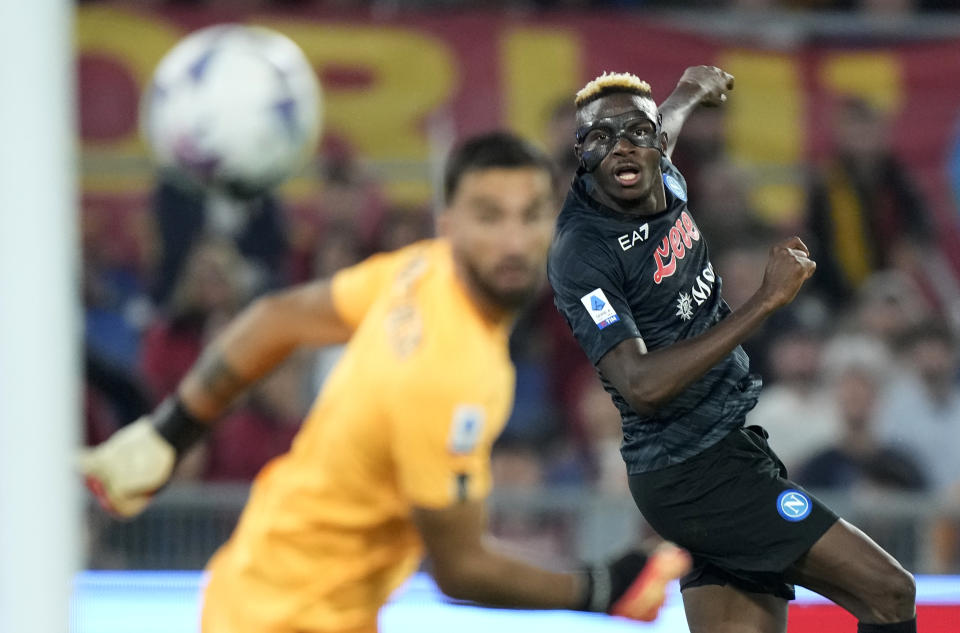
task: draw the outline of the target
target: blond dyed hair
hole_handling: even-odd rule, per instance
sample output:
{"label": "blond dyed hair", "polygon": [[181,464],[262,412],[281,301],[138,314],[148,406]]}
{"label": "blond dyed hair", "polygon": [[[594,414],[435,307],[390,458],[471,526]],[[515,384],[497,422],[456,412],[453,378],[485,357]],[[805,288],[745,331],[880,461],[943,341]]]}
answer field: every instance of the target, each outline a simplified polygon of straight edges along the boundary
{"label": "blond dyed hair", "polygon": [[576,93],[574,103],[578,109],[595,100],[612,93],[627,93],[634,94],[644,97],[652,98],[652,91],[650,85],[632,73],[611,73],[605,72],[589,82],[580,90]]}

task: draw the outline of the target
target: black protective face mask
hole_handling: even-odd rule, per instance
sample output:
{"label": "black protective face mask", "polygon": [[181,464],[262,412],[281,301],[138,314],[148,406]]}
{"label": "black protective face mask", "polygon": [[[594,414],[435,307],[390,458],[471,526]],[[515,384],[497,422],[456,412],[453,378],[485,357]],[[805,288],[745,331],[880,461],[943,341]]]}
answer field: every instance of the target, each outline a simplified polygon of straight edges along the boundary
{"label": "black protective face mask", "polygon": [[[662,118],[658,113],[656,122],[652,121],[646,112],[636,110],[615,116],[598,119],[577,128],[576,139],[580,147],[580,165],[588,172],[592,172],[623,138],[638,147],[655,149],[663,153],[660,144]],[[649,127],[653,122],[653,129]]]}

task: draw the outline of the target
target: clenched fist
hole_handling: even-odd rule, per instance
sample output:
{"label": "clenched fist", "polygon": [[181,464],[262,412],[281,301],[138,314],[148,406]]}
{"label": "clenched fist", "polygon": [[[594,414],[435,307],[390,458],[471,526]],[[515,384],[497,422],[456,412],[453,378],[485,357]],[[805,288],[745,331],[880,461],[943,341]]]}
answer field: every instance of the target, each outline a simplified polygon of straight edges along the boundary
{"label": "clenched fist", "polygon": [[799,237],[792,237],[776,245],[771,248],[762,283],[758,293],[766,306],[772,311],[789,303],[793,300],[806,280],[815,272],[816,264],[810,257],[809,250]]}
{"label": "clenched fist", "polygon": [[687,85],[694,87],[702,93],[700,104],[708,106],[718,106],[726,101],[728,92],[734,88],[734,76],[714,66],[693,66],[686,69],[678,82],[678,86]]}
{"label": "clenched fist", "polygon": [[176,461],[176,450],[159,435],[149,417],[144,417],[117,432],[102,444],[94,448],[83,451],[78,460],[79,469],[86,479],[87,486],[96,496],[102,507],[110,513],[123,518],[133,517],[145,509],[155,492],[167,482],[173,471]]}

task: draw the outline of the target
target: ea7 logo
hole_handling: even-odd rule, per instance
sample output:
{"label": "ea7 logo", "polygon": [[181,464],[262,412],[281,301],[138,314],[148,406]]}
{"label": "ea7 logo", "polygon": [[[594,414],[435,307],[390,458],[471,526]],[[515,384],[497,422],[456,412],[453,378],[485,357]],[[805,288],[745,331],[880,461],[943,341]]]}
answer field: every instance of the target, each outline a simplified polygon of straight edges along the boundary
{"label": "ea7 logo", "polygon": [[618,242],[623,251],[626,251],[634,247],[636,243],[645,241],[649,235],[649,226],[646,222],[631,233],[625,234],[618,237]]}
{"label": "ea7 logo", "polygon": [[657,268],[654,274],[654,282],[659,285],[665,278],[671,276],[676,272],[677,262],[685,257],[687,250],[691,249],[694,242],[700,241],[700,233],[689,214],[685,210],[665,237],[654,253],[654,257]]}

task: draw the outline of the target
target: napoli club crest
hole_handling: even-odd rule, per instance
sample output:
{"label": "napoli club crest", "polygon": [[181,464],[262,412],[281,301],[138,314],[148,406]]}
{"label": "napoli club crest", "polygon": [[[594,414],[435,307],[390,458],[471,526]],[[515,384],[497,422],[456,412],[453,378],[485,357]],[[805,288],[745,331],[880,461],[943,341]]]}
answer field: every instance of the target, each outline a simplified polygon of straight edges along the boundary
{"label": "napoli club crest", "polygon": [[812,509],[812,504],[809,496],[804,492],[794,489],[788,489],[781,493],[777,499],[777,510],[781,517],[788,521],[793,522],[801,521],[809,515]]}

